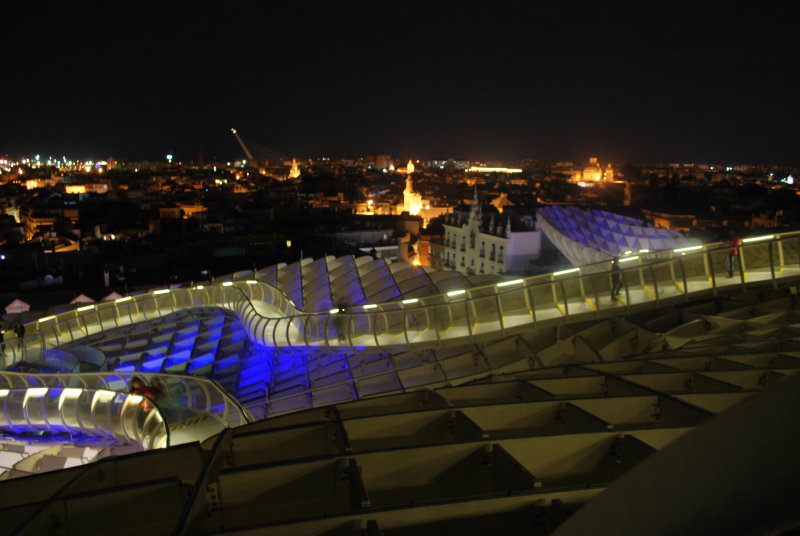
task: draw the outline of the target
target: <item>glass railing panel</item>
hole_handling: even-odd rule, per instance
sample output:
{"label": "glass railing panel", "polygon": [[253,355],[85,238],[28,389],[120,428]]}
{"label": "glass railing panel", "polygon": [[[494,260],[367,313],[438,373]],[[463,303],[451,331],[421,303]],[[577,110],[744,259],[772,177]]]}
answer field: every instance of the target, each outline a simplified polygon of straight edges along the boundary
{"label": "glass railing panel", "polygon": [[122,433],[116,421],[118,427],[114,430],[115,421],[108,411],[108,406],[118,394],[102,389],[78,389],[80,394],[74,401],[69,412],[63,411],[65,423],[72,427],[78,428],[104,430],[106,435],[119,437]]}
{"label": "glass railing panel", "polygon": [[100,327],[104,330],[112,329],[117,326],[116,312],[112,304],[104,304],[97,307],[97,311],[99,318]]}
{"label": "glass railing panel", "polygon": [[64,390],[61,388],[50,388],[47,394],[43,399],[43,421],[51,424],[51,426],[60,426],[61,418],[61,414],[60,410],[63,404],[60,401]]}
{"label": "glass railing panel", "polygon": [[264,343],[263,333],[267,319],[256,316],[252,316],[242,321],[243,326],[251,338],[260,344]]}
{"label": "glass railing panel", "polygon": [[84,332],[88,335],[101,331],[102,329],[101,323],[95,306],[90,309],[82,311],[77,311],[78,319],[83,328]]}
{"label": "glass railing panel", "polygon": [[159,305],[159,296],[149,295],[151,296],[143,297],[138,300],[138,307],[140,312],[145,319],[155,318],[163,314],[162,309]]}
{"label": "glass railing panel", "polygon": [[659,299],[663,299],[682,294],[682,289],[678,287],[678,279],[675,277],[680,277],[680,273],[675,270],[675,265],[669,260],[649,265],[649,271],[653,281],[653,288]]}
{"label": "glass railing panel", "polygon": [[[294,346],[290,338],[292,334],[292,318],[282,318],[271,322],[276,323],[274,330],[270,335],[271,338],[275,337],[273,345],[287,347]],[[343,333],[346,333],[346,321],[343,321]]]}
{"label": "glass railing panel", "polygon": [[528,287],[530,296],[532,300],[537,322],[554,318],[562,317],[564,314],[557,304],[557,299],[558,295],[555,285],[550,281],[545,281]]}
{"label": "glass railing panel", "polygon": [[33,428],[43,428],[46,422],[45,418],[47,398],[50,395],[51,389],[44,387],[35,387],[33,388],[28,388],[24,398],[24,409],[25,419]]}
{"label": "glass railing panel", "polygon": [[135,301],[132,299],[124,302],[115,303],[118,318],[121,325],[125,325],[130,324],[136,321],[137,317],[139,317],[138,308]]}
{"label": "glass railing panel", "polygon": [[[19,342],[15,340],[16,341],[10,341],[0,344],[0,364],[3,370],[9,367],[22,360],[22,353],[23,347],[20,346]],[[0,388],[4,387],[0,382]]]}
{"label": "glass railing panel", "polygon": [[70,340],[81,337],[85,335],[83,328],[77,318],[67,316],[59,319],[59,325],[63,331],[68,332]]}
{"label": "glass railing panel", "polygon": [[[376,331],[376,335],[380,345],[385,346],[404,344],[406,342],[405,327],[405,320],[406,314],[404,310],[398,309],[391,311],[384,311],[377,314]],[[329,328],[329,339],[331,345],[344,345],[347,338],[342,335],[346,327],[343,320],[337,315],[333,315]]]}
{"label": "glass railing panel", "polygon": [[745,275],[745,282],[771,280],[770,257],[771,259],[771,241],[765,241],[748,244],[744,244],[740,249],[741,260]]}
{"label": "glass railing panel", "polygon": [[[650,302],[656,299],[654,281],[648,265],[642,264],[636,266],[627,266],[622,270],[624,274],[623,277],[626,285],[625,290],[625,298],[629,305],[633,305]],[[609,276],[609,286],[612,280]]]}
{"label": "glass railing panel", "polygon": [[532,318],[530,309],[531,305],[530,300],[527,294],[528,292],[527,286],[520,279],[521,283],[513,283],[502,287],[498,287],[498,297],[504,326],[511,327],[530,322]]}
{"label": "glass railing panel", "polygon": [[[733,285],[739,285],[741,282],[740,275],[740,270],[738,262],[738,256],[733,256],[728,254],[727,249],[716,249],[707,252],[707,261],[709,265],[710,274],[713,275],[716,288],[722,288]],[[729,275],[729,266],[731,271]]]}
{"label": "glass railing panel", "polygon": [[362,313],[355,313],[351,315],[351,336],[354,346],[369,345],[374,344],[374,339],[372,339],[372,324],[370,315]]}
{"label": "glass railing panel", "polygon": [[[612,287],[612,280],[610,274],[606,273],[588,274],[581,276],[582,294],[585,307],[592,311],[617,305],[612,299],[611,289]],[[624,274],[621,274],[623,283],[625,280]],[[620,294],[624,295],[624,288]]]}
{"label": "glass railing panel", "polygon": [[459,295],[449,296],[446,302],[436,308],[441,327],[440,336],[445,339],[450,338],[470,336],[470,327],[467,323],[473,320],[467,309],[467,302],[463,293]]}
{"label": "glass railing panel", "polygon": [[[301,315],[299,316],[292,316],[288,321],[289,324],[288,329],[288,337],[293,347],[306,347],[305,335],[304,333],[305,329],[306,315]],[[351,315],[351,331],[355,333],[355,328],[352,324],[358,319],[360,319],[361,315]]]}
{"label": "glass railing panel", "polygon": [[306,318],[304,326],[304,337],[307,342],[312,348],[317,347],[317,348],[325,345],[325,335],[327,318],[323,316],[311,315],[306,315]]}
{"label": "glass railing panel", "polygon": [[[92,400],[92,406],[95,408],[93,412],[98,426],[108,431],[115,437],[127,437],[128,433],[125,424],[126,415],[121,412],[125,406],[120,402],[125,400],[126,396],[120,393],[114,393],[107,391],[95,391]],[[101,419],[105,421],[101,425]],[[131,409],[127,409],[132,413]]]}
{"label": "glass railing panel", "polygon": [[691,292],[706,290],[712,287],[711,276],[709,270],[708,259],[704,251],[695,255],[675,257],[680,269],[678,274],[683,273],[688,291]]}
{"label": "glass railing panel", "polygon": [[[113,408],[111,413],[113,421],[118,415],[119,419],[119,428],[121,431],[120,436],[132,438],[135,442],[141,442],[139,431],[139,426],[143,423],[145,416],[142,412],[143,409],[152,407],[148,401],[137,395],[128,395],[118,394],[114,399]],[[137,417],[141,414],[141,422]]]}
{"label": "glass railing panel", "polygon": [[6,419],[4,426],[7,425],[11,431],[15,431],[15,429],[24,430],[28,423],[24,411],[24,403],[27,393],[27,389],[11,390],[5,394],[5,408],[4,415]]}
{"label": "glass railing panel", "polygon": [[162,415],[157,412],[152,411],[145,414],[145,421],[141,429],[142,442],[145,449],[153,449],[166,447],[168,442],[168,438],[164,421]]}
{"label": "glass railing panel", "polygon": [[432,320],[432,326],[439,340],[443,340],[447,338],[446,333],[452,323],[451,311],[448,305],[444,304],[435,305],[427,306],[428,312]]}
{"label": "glass railing panel", "polygon": [[498,298],[496,294],[492,294],[491,296],[469,299],[470,318],[472,333],[477,334],[485,333],[495,331],[499,331],[502,327],[498,303]]}
{"label": "glass railing panel", "polygon": [[433,322],[433,308],[429,307],[406,307],[406,321],[407,321],[409,341],[413,342],[432,341],[436,341],[436,331]]}
{"label": "glass railing panel", "polygon": [[577,314],[590,311],[584,297],[584,285],[582,276],[568,275],[554,277],[553,282],[553,286],[556,296],[556,305],[563,314]]}
{"label": "glass railing panel", "polygon": [[[60,402],[61,406],[60,411],[62,423],[66,426],[78,429],[82,427],[81,423],[85,422],[88,424],[92,423],[91,410],[91,403],[93,392],[77,388],[63,388]],[[81,414],[82,409],[85,413]]]}
{"label": "glass railing panel", "polygon": [[776,264],[776,272],[783,268],[781,273],[794,274],[800,273],[800,236],[796,236],[779,240],[775,246],[775,253],[781,261]]}
{"label": "glass railing panel", "polygon": [[177,289],[173,292],[173,299],[179,308],[184,309],[193,307],[196,303],[197,297],[202,295],[202,292],[193,287]]}

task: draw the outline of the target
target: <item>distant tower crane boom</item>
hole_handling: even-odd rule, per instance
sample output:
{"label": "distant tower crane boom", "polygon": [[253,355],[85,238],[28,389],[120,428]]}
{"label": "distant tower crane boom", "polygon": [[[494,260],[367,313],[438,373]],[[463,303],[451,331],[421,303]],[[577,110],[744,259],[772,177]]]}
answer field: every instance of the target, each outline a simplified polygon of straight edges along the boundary
{"label": "distant tower crane boom", "polygon": [[256,160],[244,142],[239,135],[236,129],[232,127],[231,131],[237,140],[247,157],[249,162],[254,163],[256,162]]}

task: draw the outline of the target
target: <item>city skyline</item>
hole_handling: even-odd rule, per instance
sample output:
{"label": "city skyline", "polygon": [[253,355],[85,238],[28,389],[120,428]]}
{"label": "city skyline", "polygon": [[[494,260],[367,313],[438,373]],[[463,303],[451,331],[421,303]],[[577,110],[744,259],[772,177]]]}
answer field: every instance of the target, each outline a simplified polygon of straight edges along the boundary
{"label": "city skyline", "polygon": [[715,162],[769,164],[798,164],[790,127],[800,119],[795,101],[797,45],[790,28],[799,8],[681,7],[621,6],[580,9],[543,5],[476,10],[461,6],[408,4],[403,8],[345,5],[310,12],[281,2],[268,7],[204,6],[188,11],[166,6],[158,15],[133,10],[122,17],[55,7],[39,20],[31,13],[11,13],[12,24],[3,39],[12,80],[6,88],[7,128],[0,139],[0,152],[15,154],[43,153],[112,156],[128,160],[159,159],[169,152],[187,161],[203,154],[224,159],[242,158],[229,129],[235,126],[250,141],[287,156],[377,154],[416,155],[417,159],[450,156],[475,160],[539,159],[580,161],[593,154],[613,162]]}

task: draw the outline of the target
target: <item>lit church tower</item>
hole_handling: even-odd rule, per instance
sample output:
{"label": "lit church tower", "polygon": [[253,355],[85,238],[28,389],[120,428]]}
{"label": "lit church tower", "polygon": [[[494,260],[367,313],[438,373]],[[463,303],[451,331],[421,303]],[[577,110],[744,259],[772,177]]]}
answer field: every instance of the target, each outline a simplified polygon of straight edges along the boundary
{"label": "lit church tower", "polygon": [[299,177],[301,173],[298,166],[296,159],[297,158],[293,158],[292,162],[292,166],[289,173],[289,178],[293,179]]}
{"label": "lit church tower", "polygon": [[406,184],[404,192],[404,202],[403,211],[407,212],[411,215],[419,215],[422,205],[421,194],[414,192],[412,180],[412,174],[415,168],[413,162],[409,160],[406,170],[407,171]]}

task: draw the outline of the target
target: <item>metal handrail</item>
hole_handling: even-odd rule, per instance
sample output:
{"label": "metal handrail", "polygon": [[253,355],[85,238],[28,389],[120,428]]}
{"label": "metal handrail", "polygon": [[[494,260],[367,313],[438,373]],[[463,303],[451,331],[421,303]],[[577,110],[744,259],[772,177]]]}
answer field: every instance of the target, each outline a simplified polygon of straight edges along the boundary
{"label": "metal handrail", "polygon": [[[685,298],[690,293],[716,290],[731,285],[714,266],[721,267],[725,264],[712,258],[726,254],[729,245],[714,244],[636,255],[624,259],[619,271],[625,283],[626,299],[612,304],[590,299],[607,290],[603,280],[611,277],[610,262],[604,262],[569,270],[454,291],[422,298],[357,306],[325,312],[301,312],[282,291],[268,284],[253,280],[230,281],[181,289],[165,289],[82,308],[38,320],[30,331],[39,338],[34,340],[33,348],[53,347],[107,329],[163,316],[176,311],[205,306],[221,307],[235,313],[243,323],[250,338],[257,343],[278,347],[374,348],[384,350],[406,347],[435,347],[447,340],[461,339],[471,342],[521,329],[511,313],[521,316],[520,308],[506,308],[504,302],[523,300],[526,304],[524,324],[560,321],[646,303]],[[753,281],[748,270],[766,270],[770,281],[796,276],[786,268],[797,266],[797,262],[786,262],[785,244],[800,241],[800,231],[775,235],[739,246],[738,265],[739,284],[744,287]],[[449,321],[430,330],[430,318],[440,321],[445,314]],[[648,296],[644,299],[634,297],[632,290],[641,290]],[[547,307],[559,312],[552,318],[544,314]],[[697,285],[698,278],[708,284]],[[552,300],[541,299],[552,294]],[[632,284],[638,278],[641,285]]]}
{"label": "metal handrail", "polygon": [[127,393],[131,379],[136,376],[152,384],[155,378],[174,395],[186,395],[187,404],[171,404],[168,398],[155,401],[165,406],[175,405],[208,413],[220,418],[232,426],[244,424],[253,420],[252,416],[228,393],[216,382],[209,379],[184,375],[160,373],[130,372],[49,373],[30,373],[7,371],[0,371],[0,389],[41,388],[90,389],[98,389],[110,392]]}
{"label": "metal handrail", "polygon": [[138,444],[145,449],[161,448],[169,445],[169,427],[161,408],[155,403],[147,401],[142,396],[105,390],[69,387],[27,387],[23,388],[0,389],[0,428],[17,433],[28,433],[37,434],[43,431],[55,431],[72,435],[76,434]]}

